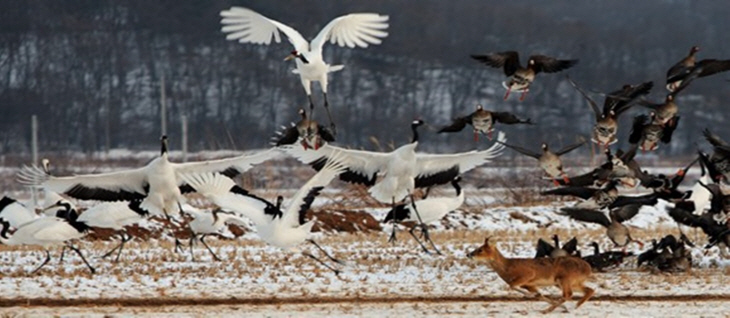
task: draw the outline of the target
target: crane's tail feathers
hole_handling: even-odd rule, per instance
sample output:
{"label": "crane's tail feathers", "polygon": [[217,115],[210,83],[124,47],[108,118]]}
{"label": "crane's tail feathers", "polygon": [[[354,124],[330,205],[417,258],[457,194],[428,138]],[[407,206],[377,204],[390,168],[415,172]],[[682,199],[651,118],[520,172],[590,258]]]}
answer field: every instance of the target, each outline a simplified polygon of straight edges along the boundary
{"label": "crane's tail feathers", "polygon": [[199,193],[206,196],[221,194],[227,193],[230,189],[236,185],[233,180],[219,173],[207,172],[208,173],[188,174],[181,174],[180,176],[183,181],[189,185]]}
{"label": "crane's tail feathers", "polygon": [[332,72],[336,72],[342,70],[344,67],[344,65],[329,65],[328,69],[328,73]]}
{"label": "crane's tail feathers", "polygon": [[18,182],[27,186],[39,186],[46,181],[50,179],[51,176],[42,168],[34,164],[35,165],[30,166],[24,165],[22,169],[16,174],[16,179]]}

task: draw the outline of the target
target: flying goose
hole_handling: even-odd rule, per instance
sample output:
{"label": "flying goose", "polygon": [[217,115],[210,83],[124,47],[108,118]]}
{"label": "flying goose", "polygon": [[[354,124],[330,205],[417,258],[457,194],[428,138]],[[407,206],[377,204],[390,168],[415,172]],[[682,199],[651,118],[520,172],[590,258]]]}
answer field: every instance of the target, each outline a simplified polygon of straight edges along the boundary
{"label": "flying goose", "polygon": [[464,129],[467,124],[473,126],[474,137],[474,141],[478,141],[479,133],[486,134],[491,141],[495,123],[497,122],[511,125],[514,124],[533,124],[530,119],[522,120],[512,113],[506,112],[500,112],[485,110],[482,105],[477,105],[477,109],[467,116],[455,118],[449,126],[446,126],[439,130],[438,133],[445,133],[458,132]]}
{"label": "flying goose", "polygon": [[631,132],[629,138],[629,143],[633,145],[639,145],[639,148],[643,151],[653,151],[657,149],[660,142],[667,144],[670,142],[674,131],[677,127],[680,119],[678,115],[668,125],[659,125],[655,120],[655,113],[651,112],[648,116],[643,114],[635,116]]}
{"label": "flying goose", "polygon": [[538,153],[528,149],[500,142],[499,143],[524,155],[537,159],[539,166],[552,180],[557,187],[560,183],[555,179],[562,178],[564,183],[569,183],[570,181],[568,176],[563,170],[562,162],[560,156],[561,156],[583,145],[586,141],[582,137],[580,142],[566,146],[556,152],[552,152],[549,148],[547,143],[542,143],[541,145],[542,153]]}
{"label": "flying goose", "polygon": [[305,150],[309,148],[317,150],[325,142],[333,142],[335,139],[331,131],[327,128],[321,125],[315,121],[308,118],[303,108],[298,111],[302,118],[300,121],[288,128],[286,128],[275,137],[275,146],[294,144],[295,142],[299,141]]}
{"label": "flying goose", "polygon": [[639,211],[642,205],[640,204],[629,204],[618,207],[615,207],[610,209],[608,218],[601,210],[575,208],[569,207],[561,208],[559,214],[565,215],[577,221],[595,223],[601,225],[606,228],[606,233],[609,239],[618,247],[625,247],[631,242],[635,242],[643,247],[643,243],[633,239],[630,234],[629,229],[621,223],[634,217]]}
{"label": "flying goose", "polygon": [[572,79],[567,78],[571,85],[581,94],[591,107],[594,113],[596,122],[592,134],[592,141],[597,144],[606,148],[617,141],[618,125],[618,117],[633,106],[635,102],[640,96],[648,94],[653,86],[653,82],[647,82],[636,85],[625,85],[620,89],[606,95],[604,102],[603,109],[599,108],[598,104],[590,98],[584,90],[575,83]]}
{"label": "flying goose", "polygon": [[520,101],[524,100],[535,77],[539,72],[552,73],[559,72],[572,67],[579,61],[577,59],[569,60],[561,60],[543,55],[531,55],[526,68],[520,64],[518,52],[514,51],[505,51],[507,52],[491,53],[484,55],[471,55],[472,58],[491,67],[498,68],[503,68],[505,76],[510,77],[508,81],[502,83],[507,90],[503,100],[507,100],[511,91],[521,92]]}
{"label": "flying goose", "polygon": [[678,89],[688,77],[703,77],[730,70],[730,60],[703,59],[697,62],[695,54],[701,49],[697,46],[693,46],[690,50],[689,55],[684,58],[675,64],[667,71],[666,80],[666,89],[672,92]]}
{"label": "flying goose", "polygon": [[293,72],[299,76],[310,103],[310,118],[314,107],[311,91],[311,82],[318,81],[324,96],[324,105],[334,132],[334,124],[328,106],[327,93],[328,73],[341,70],[345,65],[331,65],[324,62],[322,54],[322,46],[328,41],[341,47],[353,48],[357,47],[366,48],[370,45],[378,45],[389,34],[385,31],[388,27],[388,16],[371,13],[355,13],[344,15],[334,19],[325,26],[310,43],[297,31],[289,26],[266,17],[247,8],[239,7],[232,7],[221,12],[222,33],[226,33],[226,39],[238,41],[239,43],[270,44],[272,39],[277,43],[281,42],[279,31],[283,33],[295,49],[284,60],[295,59],[297,68]]}

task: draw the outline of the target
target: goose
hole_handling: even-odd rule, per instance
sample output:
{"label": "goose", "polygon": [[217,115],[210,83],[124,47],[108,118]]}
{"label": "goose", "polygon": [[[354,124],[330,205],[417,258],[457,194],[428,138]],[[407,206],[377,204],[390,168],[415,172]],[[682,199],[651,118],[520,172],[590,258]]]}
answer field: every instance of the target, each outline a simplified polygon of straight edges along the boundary
{"label": "goose", "polygon": [[711,155],[702,162],[707,164],[706,168],[708,168],[714,181],[718,182],[724,179],[726,181],[730,179],[730,145],[717,135],[713,133],[708,129],[702,130],[705,138],[713,147],[713,151]]}
{"label": "goose", "polygon": [[574,177],[570,177],[566,183],[565,180],[555,180],[561,185],[569,185],[579,187],[599,187],[612,180],[617,181],[626,186],[633,188],[638,184],[641,169],[637,162],[633,159],[636,153],[636,147],[632,147],[629,151],[623,152],[620,148],[614,156],[609,147],[604,150],[607,159],[604,163],[590,171]]}
{"label": "goose", "polygon": [[0,221],[1,230],[0,231],[0,242],[7,245],[34,245],[42,247],[46,254],[46,259],[30,274],[34,274],[50,261],[50,253],[48,249],[50,246],[61,245],[72,250],[78,254],[86,265],[91,273],[95,273],[95,269],[89,264],[79,249],[72,244],[71,241],[85,236],[89,228],[86,224],[77,220],[78,214],[71,206],[69,202],[60,201],[57,206],[62,206],[67,210],[63,211],[64,218],[49,216],[37,218],[18,227],[12,236],[8,237],[8,232],[10,225],[8,221]]}
{"label": "goose", "polygon": [[126,233],[125,227],[136,224],[150,216],[149,211],[145,210],[141,207],[142,200],[136,199],[128,202],[124,201],[112,202],[103,202],[92,207],[86,210],[78,217],[78,221],[84,223],[93,229],[98,228],[111,229],[117,232],[121,238],[120,243],[108,252],[103,255],[102,258],[110,257],[117,250],[117,254],[114,262],[118,262],[125,243],[132,239],[132,236]]}
{"label": "goose", "polygon": [[700,228],[708,237],[708,243],[704,248],[710,248],[716,245],[720,248],[721,253],[726,259],[730,254],[730,229],[726,220],[718,220],[717,216],[722,212],[711,209],[698,215],[693,213],[695,208],[693,202],[687,200],[686,202],[678,203],[673,207],[667,206],[667,214],[678,223],[683,224],[687,226]]}
{"label": "goose", "polygon": [[447,133],[458,132],[464,129],[467,124],[473,126],[474,137],[474,141],[478,141],[479,133],[486,134],[491,141],[495,123],[497,122],[510,125],[515,124],[533,124],[530,119],[522,120],[512,113],[506,112],[500,112],[485,110],[482,105],[477,105],[477,109],[467,116],[455,118],[449,126],[446,126],[439,130],[438,133]]}
{"label": "goose", "polygon": [[566,184],[570,182],[568,175],[564,172],[562,163],[561,156],[583,145],[586,141],[581,138],[581,142],[566,146],[556,152],[552,152],[549,148],[547,143],[542,143],[541,145],[542,153],[538,153],[528,149],[504,143],[499,142],[507,147],[512,149],[524,155],[537,159],[539,166],[552,180],[556,186],[561,184],[555,180],[561,177]]}
{"label": "goose", "polygon": [[726,60],[706,59],[699,61],[696,60],[696,54],[701,49],[697,46],[693,46],[687,56],[675,64],[667,71],[666,78],[666,89],[672,92],[678,89],[688,77],[703,77],[730,70],[730,60]]}
{"label": "goose", "polygon": [[639,97],[648,94],[653,86],[653,82],[646,82],[635,85],[626,84],[620,89],[606,95],[604,102],[603,109],[599,108],[598,104],[590,98],[586,92],[571,79],[568,77],[569,82],[583,97],[590,105],[594,113],[596,122],[592,132],[592,141],[600,146],[606,148],[617,141],[618,125],[618,119],[620,115],[632,107]]}
{"label": "goose", "polygon": [[[380,202],[391,204],[391,208],[404,199],[409,198],[412,205],[415,200],[412,192],[417,188],[421,188],[447,183],[457,176],[478,166],[488,162],[500,155],[504,148],[502,144],[496,143],[486,150],[451,154],[430,154],[416,153],[415,149],[418,144],[418,127],[425,123],[419,119],[410,123],[413,136],[412,142],[387,153],[346,149],[326,144],[316,151],[304,151],[297,147],[289,147],[282,149],[287,153],[301,162],[311,165],[314,169],[319,170],[326,161],[336,152],[344,158],[340,161],[347,169],[338,177],[343,181],[367,186],[371,196]],[[505,142],[506,138],[503,132],[499,132],[497,142]],[[382,175],[381,179],[377,180],[378,173]],[[419,217],[417,207],[414,212]],[[427,232],[426,228],[422,227],[423,231]]]}
{"label": "goose", "polygon": [[290,128],[285,128],[273,138],[275,140],[274,144],[277,146],[292,144],[300,140],[301,144],[306,151],[309,148],[316,150],[325,142],[333,142],[335,139],[331,131],[327,128],[321,125],[315,121],[308,118],[304,109],[300,109],[299,113],[302,118],[298,123],[294,124]]}
{"label": "goose", "polygon": [[679,191],[678,188],[684,180],[688,171],[695,163],[699,161],[698,157],[683,168],[679,168],[675,175],[663,175],[665,174],[654,175],[642,172],[640,177],[641,179],[641,184],[645,187],[651,189],[657,194],[657,198],[672,202],[686,199],[690,197],[692,193],[691,191]]}
{"label": "goose", "polygon": [[498,68],[503,68],[504,74],[511,78],[506,82],[501,83],[507,90],[503,100],[507,100],[511,91],[514,90],[522,93],[519,100],[524,100],[535,77],[539,72],[552,73],[559,72],[572,67],[579,61],[577,59],[567,60],[561,60],[551,57],[543,55],[531,55],[525,68],[520,64],[518,52],[514,51],[505,51],[507,52],[491,53],[484,55],[471,55],[472,58],[491,67]]}
{"label": "goose", "polygon": [[583,260],[590,264],[592,269],[598,271],[604,271],[606,268],[619,265],[624,261],[625,257],[631,256],[634,254],[630,252],[610,251],[600,252],[599,244],[595,241],[590,244],[593,248],[594,254],[582,257]]}
{"label": "goose", "polygon": [[247,223],[244,219],[232,212],[219,209],[214,209],[212,212],[202,211],[194,209],[187,209],[183,212],[189,215],[194,219],[189,224],[191,235],[189,242],[191,257],[194,261],[193,246],[196,239],[202,243],[211,254],[215,261],[220,261],[220,259],[206,243],[205,238],[210,235],[218,234],[223,227],[228,224],[234,224],[246,227]]}
{"label": "goose", "polygon": [[324,27],[310,43],[298,31],[284,24],[266,17],[247,8],[239,7],[232,7],[221,12],[222,33],[226,33],[226,39],[238,41],[239,43],[270,44],[272,39],[277,43],[281,42],[279,31],[285,35],[295,49],[284,60],[294,59],[296,63],[296,69],[294,73],[299,75],[310,104],[310,118],[314,107],[311,91],[311,82],[318,81],[324,96],[324,106],[327,112],[333,132],[335,131],[327,98],[328,73],[342,70],[345,65],[330,65],[323,61],[322,48],[326,41],[339,46],[353,48],[357,47],[366,48],[370,45],[378,45],[389,34],[385,31],[388,27],[388,16],[371,13],[353,13],[335,18]]}
{"label": "goose", "polygon": [[557,188],[541,192],[544,195],[568,195],[577,197],[584,200],[577,203],[573,208],[599,210],[605,208],[615,208],[630,204],[653,205],[657,204],[657,194],[653,193],[637,196],[620,196],[617,187],[618,181],[612,180],[600,188],[569,186]]}
{"label": "goose", "polygon": [[576,237],[574,237],[562,246],[560,244],[558,234],[553,234],[552,239],[555,245],[552,245],[544,240],[542,238],[538,239],[535,258],[547,257],[554,258],[560,257],[575,256],[580,257],[580,253],[577,249],[577,241]]}
{"label": "goose", "polygon": [[314,200],[326,185],[340,173],[344,171],[345,167],[339,163],[340,156],[334,152],[332,159],[327,161],[320,171],[301,187],[290,201],[286,209],[282,211],[283,196],[278,196],[275,204],[252,194],[236,185],[234,181],[218,173],[206,173],[186,174],[180,175],[190,186],[222,209],[232,211],[247,217],[253,221],[261,238],[267,243],[294,253],[299,253],[316,261],[336,274],[341,271],[329,265],[309,252],[300,250],[297,246],[306,241],[316,247],[324,253],[326,257],[336,263],[343,263],[330,255],[312,239],[308,238],[316,218],[305,221],[305,214],[309,209]]}
{"label": "goose", "polygon": [[633,145],[639,145],[639,148],[643,151],[655,151],[659,146],[659,141],[666,144],[670,143],[674,131],[677,127],[680,119],[677,115],[671,123],[663,126],[659,124],[655,121],[655,113],[651,112],[648,116],[643,114],[635,116],[631,132],[629,138],[629,143]]}
{"label": "goose", "polygon": [[651,109],[655,115],[653,119],[653,123],[661,126],[672,125],[674,120],[678,117],[679,108],[676,102],[676,98],[677,94],[687,87],[697,76],[692,76],[684,79],[681,85],[679,86],[671,92],[667,94],[663,102],[650,102],[642,98],[637,101],[638,105]]}
{"label": "goose", "polygon": [[[415,229],[426,224],[440,220],[448,213],[460,207],[464,201],[464,194],[459,184],[461,177],[457,176],[450,182],[456,192],[456,197],[442,197],[428,198],[413,202],[419,214],[421,223],[419,223],[419,218],[412,211],[412,205],[403,203],[396,206],[388,212],[382,223],[393,221],[393,231],[390,238],[390,242],[394,242],[396,238],[395,222],[417,222],[409,231],[409,232],[419,244],[426,253],[431,253],[422,242],[414,234]],[[424,239],[430,242],[432,248],[440,255],[442,254],[427,234],[424,232]]]}
{"label": "goose", "polygon": [[18,180],[25,184],[42,187],[45,189],[64,194],[77,199],[86,200],[112,201],[129,200],[142,200],[140,207],[154,216],[168,216],[173,213],[177,213],[185,199],[182,193],[192,191],[177,177],[182,173],[205,172],[220,172],[228,176],[235,176],[250,169],[252,166],[273,158],[276,154],[275,150],[271,149],[251,155],[245,155],[224,159],[184,163],[173,163],[168,160],[168,140],[166,135],[161,137],[161,155],[142,168],[106,173],[58,177],[47,174],[42,168],[25,166],[18,174]]}
{"label": "goose", "polygon": [[634,217],[639,211],[642,205],[640,204],[629,204],[618,207],[615,207],[610,209],[608,218],[603,211],[593,209],[573,208],[569,207],[561,208],[559,214],[565,215],[578,221],[594,223],[598,224],[606,228],[606,233],[609,239],[618,247],[626,247],[629,243],[634,242],[643,247],[643,243],[632,238],[629,229],[621,223]]}
{"label": "goose", "polygon": [[16,229],[20,226],[36,219],[37,215],[21,203],[14,199],[7,196],[4,196],[0,201],[0,221],[6,221],[12,229]]}

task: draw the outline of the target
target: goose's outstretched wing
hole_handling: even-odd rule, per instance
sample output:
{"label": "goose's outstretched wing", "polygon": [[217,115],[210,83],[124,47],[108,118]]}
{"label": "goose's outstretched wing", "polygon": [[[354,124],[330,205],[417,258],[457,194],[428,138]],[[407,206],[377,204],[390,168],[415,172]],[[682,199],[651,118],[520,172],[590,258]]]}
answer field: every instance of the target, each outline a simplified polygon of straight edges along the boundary
{"label": "goose's outstretched wing", "polygon": [[488,162],[502,154],[505,147],[503,143],[507,140],[505,136],[504,132],[499,132],[496,143],[486,150],[452,154],[428,154],[416,153],[417,167],[417,171],[415,183],[415,187],[426,187],[450,182],[457,176]]}
{"label": "goose's outstretched wing", "polygon": [[388,16],[374,13],[353,13],[335,18],[325,26],[311,42],[311,50],[321,49],[322,45],[328,40],[333,44],[336,44],[342,47],[346,46],[350,48],[359,47],[365,48],[372,44],[380,44],[383,38],[387,37],[388,33],[384,31],[388,28]]}
{"label": "goose's outstretched wing", "polygon": [[284,24],[266,17],[258,13],[247,8],[239,7],[231,7],[230,9],[221,11],[220,14],[222,17],[221,24],[223,25],[221,31],[227,34],[226,40],[235,40],[241,43],[266,44],[271,44],[272,37],[277,44],[281,42],[279,31],[283,32],[287,37],[290,43],[294,46],[295,50],[304,51],[309,51],[309,44],[299,32],[292,28]]}

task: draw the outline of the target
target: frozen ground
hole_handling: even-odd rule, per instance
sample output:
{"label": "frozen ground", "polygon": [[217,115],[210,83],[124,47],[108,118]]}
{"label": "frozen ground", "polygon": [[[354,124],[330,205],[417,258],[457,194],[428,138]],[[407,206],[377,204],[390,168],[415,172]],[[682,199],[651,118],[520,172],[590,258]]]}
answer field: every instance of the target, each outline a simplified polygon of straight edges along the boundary
{"label": "frozen ground", "polygon": [[[266,305],[167,306],[159,307],[122,307],[118,306],[92,307],[46,307],[24,308],[13,307],[0,309],[0,313],[10,315],[21,313],[34,317],[42,316],[87,317],[118,317],[122,316],[149,317],[258,317],[401,317],[417,315],[421,317],[463,317],[467,316],[484,317],[518,317],[533,316],[536,311],[544,307],[542,303],[532,302],[512,301],[508,302],[423,302],[377,303],[300,304]],[[575,310],[569,307],[573,316],[610,317],[727,317],[730,307],[726,301],[592,301]],[[558,311],[546,316],[564,316],[564,312]]]}
{"label": "frozen ground", "polygon": [[[64,264],[59,264],[56,249],[51,264],[33,276],[27,274],[41,261],[41,252],[33,248],[0,246],[0,306],[31,305],[21,310],[28,314],[63,313],[56,307],[45,308],[32,305],[52,304],[67,306],[105,305],[99,308],[67,308],[69,314],[156,314],[200,316],[214,312],[218,315],[238,316],[244,313],[271,317],[300,316],[376,316],[421,313],[432,315],[481,315],[496,316],[531,315],[546,306],[539,302],[518,302],[523,296],[510,290],[492,271],[482,264],[465,258],[466,251],[477,247],[487,235],[496,238],[503,253],[510,256],[532,257],[535,239],[557,233],[565,238],[578,234],[584,254],[589,254],[587,242],[597,239],[603,247],[609,246],[604,230],[598,227],[569,221],[553,212],[557,205],[526,207],[493,207],[477,213],[455,212],[433,230],[433,238],[445,255],[429,255],[421,252],[406,232],[400,231],[396,247],[387,243],[388,232],[358,233],[352,234],[318,233],[314,236],[324,247],[346,263],[339,277],[302,256],[265,246],[252,232],[238,239],[209,239],[210,244],[223,261],[213,262],[208,252],[200,244],[195,247],[195,261],[187,254],[174,254],[170,240],[132,241],[117,264],[97,258],[114,245],[109,241],[80,242],[98,273],[91,276],[76,255],[66,256]],[[705,250],[698,247],[692,250],[695,269],[689,273],[659,274],[636,268],[634,257],[623,266],[606,273],[595,273],[589,284],[597,289],[596,300],[577,310],[576,314],[596,316],[682,316],[702,307],[706,316],[723,316],[730,311],[726,302],[710,302],[714,299],[730,300],[730,262],[719,257],[717,248]],[[634,236],[643,241],[668,233],[678,233],[676,228],[658,208],[646,208],[632,223]],[[226,304],[226,306],[149,307],[145,305],[180,304]],[[115,302],[134,304],[124,309],[114,307]],[[321,301],[336,301],[334,304],[306,305]],[[384,302],[360,304],[357,299]],[[549,295],[558,296],[559,290],[547,289]],[[18,313],[19,308],[5,308],[7,312]],[[375,209],[376,218],[380,219],[383,212]],[[639,252],[638,246],[631,246],[630,251]],[[700,233],[698,246],[704,245]],[[411,300],[425,298],[425,303]]]}

